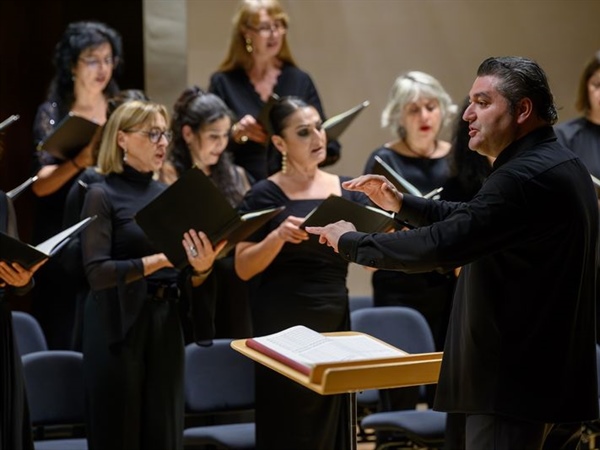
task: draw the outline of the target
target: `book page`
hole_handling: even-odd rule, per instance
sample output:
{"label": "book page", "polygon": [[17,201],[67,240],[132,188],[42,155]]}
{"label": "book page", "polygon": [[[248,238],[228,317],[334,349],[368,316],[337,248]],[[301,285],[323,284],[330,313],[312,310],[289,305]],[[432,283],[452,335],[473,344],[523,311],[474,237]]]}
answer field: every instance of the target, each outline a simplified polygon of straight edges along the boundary
{"label": "book page", "polygon": [[268,336],[253,338],[253,340],[290,359],[310,367],[320,363],[324,363],[365,360],[369,359],[404,356],[406,352],[382,343],[368,336],[360,335],[329,337],[303,326],[296,326]]}

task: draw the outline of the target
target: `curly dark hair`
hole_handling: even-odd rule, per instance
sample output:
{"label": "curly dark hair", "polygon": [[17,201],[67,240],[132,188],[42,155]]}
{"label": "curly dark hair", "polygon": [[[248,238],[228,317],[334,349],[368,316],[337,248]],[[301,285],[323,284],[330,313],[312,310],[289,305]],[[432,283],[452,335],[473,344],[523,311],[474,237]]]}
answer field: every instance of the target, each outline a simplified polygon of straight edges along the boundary
{"label": "curly dark hair", "polygon": [[74,84],[72,76],[72,68],[76,65],[81,53],[86,49],[95,48],[108,42],[111,46],[115,65],[111,79],[104,91],[107,97],[113,97],[119,90],[115,77],[119,72],[123,63],[122,39],[119,33],[104,23],[92,21],[80,21],[69,24],[55,48],[53,59],[53,64],[55,68],[55,74],[50,84],[48,95],[48,99],[57,103],[61,117],[66,115],[74,102]]}
{"label": "curly dark hair", "polygon": [[[171,123],[171,130],[173,134],[173,139],[170,145],[169,158],[179,176],[194,165],[188,146],[183,137],[182,130],[184,125],[188,125],[194,133],[198,133],[203,127],[228,116],[233,124],[234,115],[222,100],[214,94],[205,92],[196,85],[185,89],[175,103]],[[234,166],[231,154],[225,150],[220,157],[217,163],[211,167],[211,173],[210,177],[215,184],[224,194],[232,206],[237,206],[243,198],[243,193],[238,190],[239,184],[236,180],[237,172]]]}

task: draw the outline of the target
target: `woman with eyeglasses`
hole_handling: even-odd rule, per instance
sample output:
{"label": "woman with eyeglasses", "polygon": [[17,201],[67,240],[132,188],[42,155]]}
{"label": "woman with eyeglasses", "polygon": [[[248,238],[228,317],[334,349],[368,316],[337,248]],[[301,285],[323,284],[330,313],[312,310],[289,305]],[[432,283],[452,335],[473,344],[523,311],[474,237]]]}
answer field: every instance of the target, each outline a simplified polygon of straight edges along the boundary
{"label": "woman with eyeglasses", "polygon": [[[217,95],[204,92],[195,85],[184,90],[175,103],[171,126],[173,137],[169,150],[169,154],[161,171],[161,180],[169,184],[173,183],[186,171],[194,166],[203,171],[214,183],[228,200],[232,207],[237,207],[250,187],[249,176],[243,168],[233,163],[231,154],[224,152],[228,144],[233,115],[230,109]],[[218,297],[216,301],[215,324],[215,337],[224,338],[240,338],[252,336],[247,285],[237,277],[233,268],[233,255],[230,254],[216,261],[214,269],[217,285]],[[186,342],[190,339],[186,329]],[[199,192],[191,195],[203,195]]]}
{"label": "woman with eyeglasses", "polygon": [[[317,109],[320,115],[324,120],[324,113],[317,90],[309,74],[299,69],[292,56],[287,39],[289,19],[278,0],[241,0],[233,20],[234,25],[227,55],[215,73],[211,76],[209,90],[221,97],[238,118],[232,128],[232,140],[227,148],[233,153],[235,163],[245,168],[255,180],[260,181],[281,168],[281,158],[277,152],[269,150],[267,124],[258,121],[264,108],[273,94],[281,97],[292,95],[298,96]],[[334,163],[340,158],[340,144],[336,141],[330,141],[327,146],[327,156],[321,165],[326,166]]]}
{"label": "woman with eyeglasses", "polygon": [[98,169],[106,176],[103,181],[91,185],[85,199],[82,215],[98,216],[82,233],[82,249],[84,265],[91,292],[86,301],[83,331],[84,375],[87,408],[86,429],[90,449],[182,449],[184,409],[183,382],[184,345],[179,308],[185,311],[184,316],[193,318],[195,340],[199,342],[213,338],[212,318],[213,284],[210,274],[216,255],[222,248],[222,243],[214,248],[204,233],[194,230],[185,233],[181,238],[190,265],[183,271],[175,270],[166,256],[155,249],[135,220],[135,214],[164,190],[167,186],[153,178],[165,160],[171,135],[167,110],[163,105],[133,100],[123,104],[113,112],[105,125],[98,160]]}
{"label": "woman with eyeglasses", "polygon": [[[70,113],[82,116],[100,125],[105,123],[109,98],[119,91],[114,77],[122,57],[122,42],[119,33],[103,23],[86,21],[69,24],[55,47],[53,58],[55,73],[49,88],[47,98],[38,108],[33,127],[33,135],[35,147],[51,135],[58,124]],[[99,131],[92,140],[70,159],[63,159],[53,156],[46,151],[35,151],[34,160],[38,178],[32,187],[36,199],[33,235],[33,242],[38,244],[61,230],[66,197],[69,190],[76,178],[85,168],[94,164],[93,150],[99,137]],[[63,281],[68,274],[64,271],[59,258],[53,258],[38,274],[32,302],[32,312],[42,326],[50,348],[70,349],[76,293]]]}

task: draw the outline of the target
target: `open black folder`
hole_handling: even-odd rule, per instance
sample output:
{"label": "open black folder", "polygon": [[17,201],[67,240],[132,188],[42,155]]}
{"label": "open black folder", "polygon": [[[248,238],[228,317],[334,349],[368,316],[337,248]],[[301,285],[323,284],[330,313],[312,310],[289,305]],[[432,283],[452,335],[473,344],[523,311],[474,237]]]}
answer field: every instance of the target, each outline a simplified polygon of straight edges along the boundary
{"label": "open black folder", "polygon": [[307,215],[304,221],[299,227],[303,229],[308,226],[322,226],[342,220],[350,222],[356,227],[357,231],[368,233],[383,232],[393,229],[396,225],[393,214],[375,207],[360,204],[335,195],[331,195]]}
{"label": "open black folder", "polygon": [[64,230],[36,246],[32,246],[2,232],[0,232],[0,260],[10,263],[17,262],[24,268],[29,269],[44,259],[55,255],[74,236],[90,224],[97,216],[87,218]]}
{"label": "open black folder", "polygon": [[192,168],[187,171],[174,183],[136,214],[135,220],[158,250],[164,253],[174,266],[181,269],[188,265],[187,256],[182,244],[183,234],[191,229],[204,232],[214,246],[223,240],[227,240],[227,244],[218,257],[224,256],[239,242],[251,235],[269,220],[281,212],[285,207],[272,208],[240,215],[229,203],[224,195],[210,179],[199,168]]}
{"label": "open black folder", "polygon": [[369,106],[369,101],[364,101],[348,110],[327,119],[323,124],[323,128],[325,129],[328,141],[337,140],[363,109]]}
{"label": "open black folder", "polygon": [[73,157],[84,147],[90,142],[100,125],[83,117],[70,113],[55,128],[54,132],[38,145],[38,150],[45,150],[54,156],[63,159],[69,159]]}
{"label": "open black folder", "polygon": [[381,158],[377,155],[374,156],[375,161],[372,172],[373,174],[382,175],[388,179],[396,188],[400,192],[410,194],[418,197],[429,198],[433,198],[443,190],[443,187],[437,188],[427,193],[423,193],[397,172]]}

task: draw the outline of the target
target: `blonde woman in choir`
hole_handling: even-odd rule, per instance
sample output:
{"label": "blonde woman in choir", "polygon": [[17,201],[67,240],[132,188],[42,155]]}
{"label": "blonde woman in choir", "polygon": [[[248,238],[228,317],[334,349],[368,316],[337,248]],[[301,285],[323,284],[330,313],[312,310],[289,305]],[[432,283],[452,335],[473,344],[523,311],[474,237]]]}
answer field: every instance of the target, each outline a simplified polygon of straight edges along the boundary
{"label": "blonde woman in choir", "polygon": [[[227,148],[233,153],[235,163],[245,168],[255,180],[263,179],[281,168],[281,159],[277,151],[269,151],[268,136],[265,125],[258,122],[261,112],[271,96],[276,93],[279,97],[293,95],[298,96],[317,109],[321,118],[325,118],[319,94],[309,74],[299,68],[292,55],[287,38],[290,19],[278,0],[241,0],[233,19],[233,27],[229,47],[224,60],[210,79],[209,91],[214,93],[223,99],[236,116],[232,131],[232,141]],[[333,164],[340,158],[340,144],[336,141],[327,143],[327,155],[321,165]]]}

